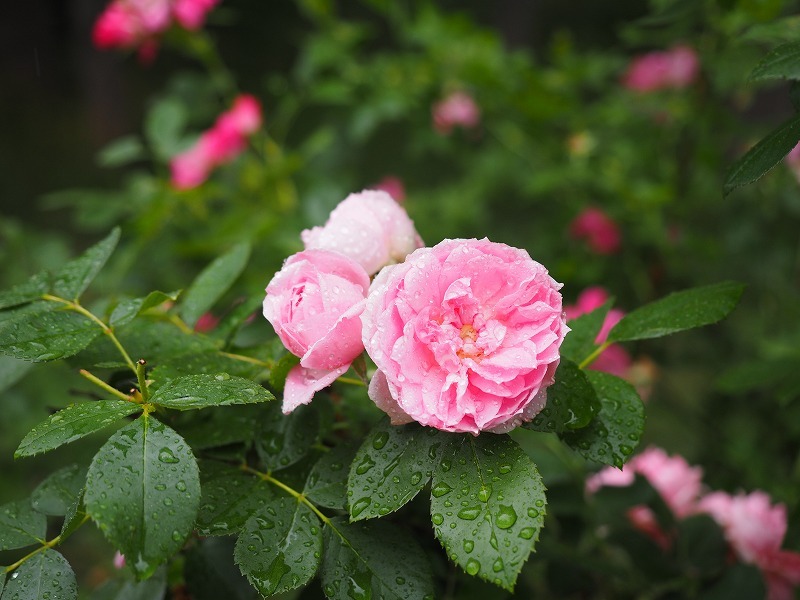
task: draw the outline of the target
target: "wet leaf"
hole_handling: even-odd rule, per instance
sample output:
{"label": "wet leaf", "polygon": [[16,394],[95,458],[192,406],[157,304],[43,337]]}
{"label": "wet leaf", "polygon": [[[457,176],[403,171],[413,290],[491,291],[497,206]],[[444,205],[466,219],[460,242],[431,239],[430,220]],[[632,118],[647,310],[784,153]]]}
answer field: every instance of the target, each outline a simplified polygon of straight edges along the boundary
{"label": "wet leaf", "polygon": [[70,465],[55,472],[45,479],[33,492],[31,498],[31,503],[34,509],[47,515],[61,516],[66,515],[70,508],[80,496],[85,484],[87,467],[80,465]]}
{"label": "wet leaf", "polygon": [[65,558],[55,550],[49,549],[37,554],[26,561],[10,575],[3,593],[4,598],[16,600],[70,600],[77,599],[77,584],[74,572]]}
{"label": "wet leaf", "polygon": [[423,427],[415,423],[401,426],[393,426],[384,418],[368,435],[353,459],[348,478],[348,501],[351,520],[358,520],[384,516],[400,508],[416,496],[418,492],[426,486],[434,469],[440,460],[440,450],[448,435],[435,429]]}
{"label": "wet leaf", "polygon": [[619,321],[609,334],[608,341],[615,342],[654,338],[718,322],[725,317],[736,307],[744,290],[744,285],[734,282],[722,282],[673,293],[661,299],[641,307],[629,313]]}
{"label": "wet leaf", "polygon": [[544,432],[557,433],[572,430],[579,429],[588,425],[600,409],[600,404],[595,391],[583,370],[578,368],[576,364],[568,360],[562,359],[556,372],[555,381],[547,390],[547,403],[544,409],[529,423],[522,425],[527,429]]}
{"label": "wet leaf", "polygon": [[409,533],[383,521],[374,521],[350,524],[344,518],[335,517],[325,529],[324,540],[324,556],[320,575],[324,594],[330,600],[351,600],[355,598],[381,598],[387,600],[433,599],[434,591],[433,580],[430,565],[423,551]]}
{"label": "wet leaf", "polygon": [[543,525],[546,501],[544,485],[535,465],[519,446],[506,435],[484,435],[475,437],[468,435],[454,437],[442,453],[442,459],[433,476],[431,487],[431,516],[436,537],[440,540],[448,556],[467,573],[511,591],[523,566],[533,549]]}
{"label": "wet leaf", "polygon": [[328,452],[324,453],[314,465],[308,476],[303,492],[315,505],[340,510],[347,510],[347,483],[349,466],[352,462],[358,447],[345,444],[339,444]]}
{"label": "wet leaf", "polygon": [[151,397],[150,401],[157,405],[180,410],[186,410],[238,404],[252,404],[274,400],[274,396],[263,387],[247,379],[230,375],[226,373],[218,373],[213,375],[202,374],[198,375],[188,375],[169,381],[160,387]]}
{"label": "wet leaf", "polygon": [[601,410],[585,428],[571,432],[566,432],[561,435],[562,440],[587,459],[621,468],[639,444],[644,427],[644,408],[636,390],[631,384],[613,375],[597,371],[586,371],[586,375],[591,383],[601,403]]}
{"label": "wet leaf", "polygon": [[235,467],[205,460],[201,465],[201,473],[202,491],[196,526],[199,534],[206,536],[229,535],[236,534],[254,512],[261,509],[274,498],[269,484],[255,476]]}
{"label": "wet leaf", "polygon": [[148,414],[143,414],[140,418],[116,432],[98,452],[91,463],[86,482],[85,501],[87,512],[98,525],[113,546],[126,556],[127,562],[139,578],[147,578],[164,561],[180,549],[194,526],[200,499],[200,487],[197,463],[185,441],[175,432]]}
{"label": "wet leaf", "polygon": [[26,547],[35,544],[39,544],[46,536],[46,516],[33,508],[28,500],[21,500],[0,505],[0,551]]}
{"label": "wet leaf", "polygon": [[239,243],[225,254],[217,258],[201,272],[182,296],[180,314],[183,320],[190,326],[194,326],[198,319],[214,305],[231,286],[244,269],[248,261],[251,249],[249,243]]}
{"label": "wet leaf", "polygon": [[116,247],[120,237],[120,229],[117,227],[105,238],[90,248],[79,257],[64,265],[54,276],[54,280],[51,289],[53,295],[70,300],[75,300],[83,293],[105,264]]}
{"label": "wet leaf", "polygon": [[15,286],[9,290],[0,292],[0,309],[3,309],[34,301],[41,298],[43,294],[47,293],[51,286],[52,275],[46,271],[42,271],[23,283]]}
{"label": "wet leaf", "polygon": [[264,371],[265,367],[245,361],[233,359],[215,350],[182,356],[180,361],[173,361],[157,366],[152,372],[152,378],[159,382],[177,378],[187,375],[227,373],[231,375],[255,380],[259,374]]}
{"label": "wet leaf", "polygon": [[308,454],[318,438],[320,425],[318,411],[314,404],[300,406],[287,416],[282,414],[280,405],[276,402],[266,408],[266,413],[261,419],[256,434],[256,449],[261,461],[268,470],[284,468],[296,463]]}
{"label": "wet leaf", "polygon": [[251,516],[247,521],[237,540],[234,557],[242,572],[262,595],[267,596],[292,590],[306,584],[316,573],[320,565],[322,549],[322,523],[306,504],[292,497],[282,496],[274,500]]}
{"label": "wet leaf", "polygon": [[796,80],[800,79],[800,43],[788,43],[780,46],[769,52],[752,71],[749,78],[752,81],[758,81],[770,79],[787,79]]}
{"label": "wet leaf", "polygon": [[60,534],[61,538],[65,539],[80,527],[86,515],[86,509],[83,500],[83,490],[81,490],[80,494],[67,510],[65,515]]}
{"label": "wet leaf", "polygon": [[114,308],[109,318],[109,325],[113,327],[120,327],[128,323],[141,313],[147,310],[160,305],[167,301],[174,302],[177,298],[179,292],[166,293],[158,291],[154,291],[144,297],[122,300]]}
{"label": "wet leaf", "polygon": [[102,401],[80,403],[72,405],[55,413],[33,428],[23,439],[14,454],[15,458],[31,456],[48,451],[78,439],[103,428],[126,416],[133,414],[142,410],[141,405],[121,400],[100,400]]}
{"label": "wet leaf", "polygon": [[82,315],[72,311],[62,310],[48,310],[23,314],[19,318],[9,321],[0,328],[0,353],[20,359],[36,362],[51,361],[75,355],[89,345],[102,331],[99,325]]}
{"label": "wet leaf", "polygon": [[185,412],[180,416],[185,418],[174,421],[174,426],[195,451],[240,443],[250,445],[255,435],[256,426],[263,414],[262,407],[258,405],[241,405],[228,407],[223,410]]}
{"label": "wet leaf", "polygon": [[574,362],[579,363],[591,353],[596,347],[595,340],[614,301],[610,300],[604,304],[590,312],[573,319],[569,320],[568,324],[571,329],[564,339],[560,349],[561,356]]}
{"label": "wet leaf", "polygon": [[186,584],[192,600],[257,600],[260,596],[240,571],[233,559],[235,541],[234,537],[215,537],[202,540],[187,551],[184,573]]}

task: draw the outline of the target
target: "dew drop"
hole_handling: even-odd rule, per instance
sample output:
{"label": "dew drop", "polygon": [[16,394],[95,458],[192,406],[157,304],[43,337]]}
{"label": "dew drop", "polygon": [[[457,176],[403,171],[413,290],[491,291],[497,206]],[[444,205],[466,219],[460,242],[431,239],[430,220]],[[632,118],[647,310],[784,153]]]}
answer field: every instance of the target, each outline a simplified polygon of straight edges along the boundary
{"label": "dew drop", "polygon": [[481,509],[478,505],[473,507],[468,507],[464,508],[457,513],[458,517],[465,520],[474,520],[481,514]]}
{"label": "dew drop", "polygon": [[353,504],[351,508],[351,516],[356,517],[364,511],[369,505],[371,501],[369,497],[365,497],[360,499]]}
{"label": "dew drop", "polygon": [[432,522],[436,525],[440,525],[442,524],[444,519],[442,515],[438,513],[432,515]]}
{"label": "dew drop", "polygon": [[512,506],[500,505],[498,513],[495,520],[497,527],[501,529],[508,529],[516,523],[517,519],[517,514]]}
{"label": "dew drop", "polygon": [[464,540],[463,542],[463,546],[464,550],[466,553],[470,553],[473,551],[474,547],[474,541],[470,540]]}
{"label": "dew drop", "polygon": [[526,527],[526,528],[521,529],[519,533],[519,537],[523,539],[531,539],[534,535],[535,532],[533,528]]}
{"label": "dew drop", "polygon": [[465,571],[470,575],[473,576],[477,574],[480,570],[481,566],[479,562],[474,559],[469,559],[465,567]]}
{"label": "dew drop", "polygon": [[386,444],[389,438],[389,433],[382,431],[375,435],[373,442],[373,448],[379,450],[383,448]]}
{"label": "dew drop", "polygon": [[158,456],[158,460],[163,463],[174,464],[180,462],[178,458],[174,454],[171,449],[167,447],[163,447],[159,452]]}
{"label": "dew drop", "polygon": [[438,498],[443,496],[447,494],[453,490],[447,483],[443,482],[439,482],[432,488],[431,493],[434,497]]}

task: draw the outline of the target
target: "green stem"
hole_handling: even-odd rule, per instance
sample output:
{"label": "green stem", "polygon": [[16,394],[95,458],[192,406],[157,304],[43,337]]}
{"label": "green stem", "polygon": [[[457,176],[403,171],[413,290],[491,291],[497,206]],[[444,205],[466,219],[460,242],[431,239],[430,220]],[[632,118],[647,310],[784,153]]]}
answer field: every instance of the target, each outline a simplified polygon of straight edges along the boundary
{"label": "green stem", "polygon": [[584,369],[589,365],[604,351],[611,345],[611,342],[606,341],[599,346],[590,354],[578,365],[580,369]]}
{"label": "green stem", "polygon": [[265,481],[274,485],[287,493],[298,501],[303,503],[318,516],[318,517],[325,525],[333,527],[329,518],[322,513],[319,509],[302,494],[279,480],[275,479],[270,473],[263,473],[246,465],[242,465],[241,469],[246,472],[253,474]]}
{"label": "green stem", "polygon": [[72,301],[56,296],[45,294],[41,297],[45,300],[56,302],[63,304],[69,309],[82,315],[99,325],[104,333],[115,345],[121,354],[128,367],[135,373],[137,372],[135,364],[114,333],[112,328],[106,324],[100,319],[81,305],[78,301]]}
{"label": "green stem", "polygon": [[123,400],[131,402],[135,402],[135,400],[131,397],[114,388],[91,373],[83,369],[79,370],[79,374],[96,385],[100,387],[109,393]]}
{"label": "green stem", "polygon": [[149,399],[150,394],[146,377],[146,362],[143,358],[136,362],[136,371],[139,390],[143,401],[146,403]]}
{"label": "green stem", "polygon": [[357,379],[346,377],[338,377],[337,381],[348,384],[363,387],[367,385],[362,381]]}
{"label": "green stem", "polygon": [[264,367],[264,368],[271,369],[275,364],[271,361],[264,361],[256,358],[229,352],[221,351],[220,350],[219,354],[228,358],[241,361],[246,362]]}
{"label": "green stem", "polygon": [[[14,563],[4,568],[4,573],[9,573],[17,569],[28,560],[41,552],[51,549],[59,544],[63,541],[62,536],[60,534],[51,540],[43,542],[42,546],[37,548]],[[90,518],[86,514],[79,525],[73,529],[73,532],[83,525]]]}

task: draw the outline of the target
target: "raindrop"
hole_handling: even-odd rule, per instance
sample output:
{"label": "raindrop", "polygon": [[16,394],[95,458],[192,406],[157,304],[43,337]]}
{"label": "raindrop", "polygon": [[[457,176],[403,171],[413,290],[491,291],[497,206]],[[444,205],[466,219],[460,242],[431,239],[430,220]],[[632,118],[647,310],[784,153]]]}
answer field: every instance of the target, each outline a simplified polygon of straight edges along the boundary
{"label": "raindrop", "polygon": [[434,497],[438,498],[447,494],[453,490],[447,483],[443,482],[439,482],[432,488],[431,492]]}
{"label": "raindrop", "polygon": [[422,479],[422,475],[420,472],[416,472],[411,475],[410,482],[412,486],[414,486],[418,485]]}
{"label": "raindrop", "polygon": [[441,514],[437,513],[432,515],[432,522],[436,525],[441,525],[443,522],[444,518]]}
{"label": "raindrop", "polygon": [[481,567],[480,563],[474,559],[469,559],[465,567],[465,570],[469,575],[474,576],[480,571]]}
{"label": "raindrop", "polygon": [[[160,483],[161,484],[156,484],[154,487],[156,491],[162,491],[166,490],[166,484]],[[105,493],[104,493],[100,495],[102,496],[100,497],[105,497]]]}
{"label": "raindrop", "polygon": [[500,572],[504,569],[504,565],[502,559],[498,557],[496,561],[494,563],[492,567],[492,568],[495,573]]}
{"label": "raindrop", "polygon": [[497,527],[501,529],[508,529],[514,525],[517,519],[517,515],[513,507],[504,505],[500,505],[498,513],[495,520]]}
{"label": "raindrop", "polygon": [[513,468],[509,465],[505,464],[499,467],[499,471],[501,474],[505,474],[509,473],[512,469]]}
{"label": "raindrop", "polygon": [[382,431],[375,435],[373,442],[373,447],[377,450],[382,449],[386,444],[389,438],[389,433]]}
{"label": "raindrop", "polygon": [[360,499],[353,504],[351,508],[351,516],[356,517],[364,511],[369,505],[371,501],[369,497],[365,497]]}
{"label": "raindrop", "polygon": [[165,463],[172,464],[180,462],[178,458],[174,454],[170,448],[164,447],[159,452],[158,457],[159,461]]}
{"label": "raindrop", "polygon": [[534,518],[538,518],[540,513],[537,509],[533,508],[529,508],[527,512],[529,517]]}
{"label": "raindrop", "polygon": [[356,469],[356,472],[359,476],[364,474],[375,465],[375,461],[368,455],[366,455]]}
{"label": "raindrop", "polygon": [[526,527],[519,531],[519,537],[525,539],[531,539],[533,536],[535,532],[533,528]]}
{"label": "raindrop", "polygon": [[478,491],[478,496],[479,500],[483,502],[487,502],[491,496],[492,490],[491,486],[482,486],[479,492]]}
{"label": "raindrop", "polygon": [[470,553],[473,551],[474,547],[474,541],[470,540],[464,540],[463,542],[463,546],[464,550],[466,553]]}
{"label": "raindrop", "polygon": [[179,542],[183,541],[183,536],[176,530],[175,529],[172,533],[172,538],[175,542]]}
{"label": "raindrop", "polygon": [[481,509],[478,505],[474,507],[470,507],[464,508],[457,513],[458,517],[465,520],[473,520],[477,518],[481,513]]}
{"label": "raindrop", "polygon": [[184,481],[183,482],[182,480],[177,482],[175,486],[177,490],[182,492],[186,491],[187,487]]}

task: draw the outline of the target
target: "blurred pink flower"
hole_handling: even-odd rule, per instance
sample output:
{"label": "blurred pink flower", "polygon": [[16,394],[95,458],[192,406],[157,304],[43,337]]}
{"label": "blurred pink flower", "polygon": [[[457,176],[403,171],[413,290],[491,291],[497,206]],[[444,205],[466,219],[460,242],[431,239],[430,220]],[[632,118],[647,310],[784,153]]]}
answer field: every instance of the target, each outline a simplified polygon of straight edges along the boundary
{"label": "blurred pink flower", "polygon": [[433,125],[435,130],[442,135],[448,135],[454,127],[458,126],[469,129],[476,127],[480,121],[480,109],[472,97],[463,91],[453,93],[434,105],[432,109]]}
{"label": "blurred pink flower", "polygon": [[787,165],[799,183],[800,183],[800,143],[798,143],[788,154],[784,159]]}
{"label": "blurred pink flower", "polygon": [[[617,344],[612,344],[598,356],[589,368],[610,373],[619,377],[625,377],[631,365],[631,358],[626,349]],[[567,318],[571,320],[596,309],[603,305],[608,299],[608,293],[603,287],[594,286],[585,289],[579,295],[575,305],[569,305],[564,308]],[[596,345],[605,342],[610,331],[624,316],[624,311],[612,308],[607,314],[595,340]]]}
{"label": "blurred pink flower", "polygon": [[678,45],[668,50],[653,52],[635,58],[630,64],[623,78],[623,85],[629,89],[640,92],[649,92],[667,88],[678,89],[685,88],[695,80],[699,71],[699,61],[696,53],[690,46]]}
{"label": "blurred pink flower", "polygon": [[722,527],[726,538],[736,554],[743,562],[757,565],[762,571],[767,583],[769,600],[781,600],[795,598],[792,589],[800,584],[800,553],[784,551],[781,548],[787,528],[787,512],[784,504],[772,504],[769,496],[761,491],[755,491],[749,494],[738,493],[735,497],[723,492],[715,492],[703,497],[698,506],[699,511],[709,513]]}
{"label": "blurred pink flower", "polygon": [[113,558],[113,564],[116,569],[121,569],[125,567],[126,561],[125,556],[118,551],[116,551]]}
{"label": "blurred pink flower", "polygon": [[194,331],[201,333],[205,333],[211,331],[216,328],[219,323],[220,319],[210,312],[206,312],[195,322]]}
{"label": "blurred pink flower", "polygon": [[220,116],[212,128],[203,133],[193,147],[173,157],[170,163],[173,185],[180,190],[191,189],[203,183],[215,167],[232,160],[245,149],[248,136],[257,131],[261,124],[261,106],[254,97],[249,95],[240,95],[235,100],[231,109]]}
{"label": "blurred pink flower", "polygon": [[383,191],[387,193],[399,204],[403,204],[406,198],[405,188],[403,182],[400,178],[393,176],[386,176],[375,185],[373,189]]}
{"label": "blurred pink flower", "polygon": [[173,7],[173,13],[176,20],[185,28],[189,30],[198,30],[204,23],[206,15],[220,0],[174,0]]}
{"label": "blurred pink flower", "polygon": [[573,238],[578,240],[585,239],[591,251],[597,254],[606,255],[616,253],[621,247],[621,235],[618,225],[600,209],[594,207],[590,207],[583,210],[571,223],[569,228],[570,234]]}

